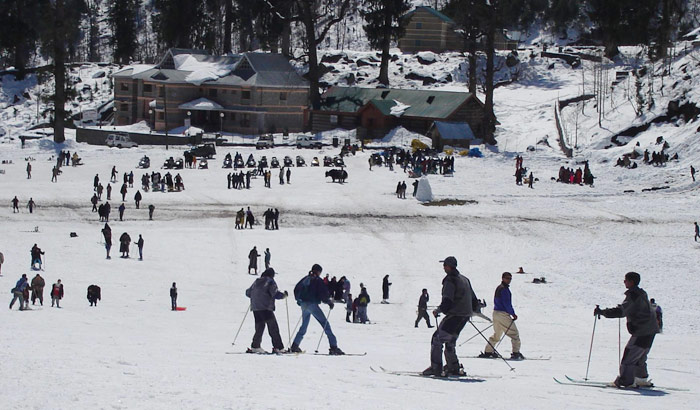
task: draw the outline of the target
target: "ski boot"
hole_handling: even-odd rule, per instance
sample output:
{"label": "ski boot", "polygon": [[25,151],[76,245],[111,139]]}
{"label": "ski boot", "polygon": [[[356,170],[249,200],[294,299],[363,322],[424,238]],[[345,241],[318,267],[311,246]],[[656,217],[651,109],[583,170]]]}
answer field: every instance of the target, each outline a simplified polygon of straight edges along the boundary
{"label": "ski boot", "polygon": [[255,347],[257,348],[248,348],[246,351],[246,353],[264,354],[268,354],[267,353],[264,349],[260,347]]}
{"label": "ski boot", "polygon": [[450,368],[446,367],[444,371],[444,375],[445,377],[456,376],[466,376],[466,372],[465,372],[463,367],[460,363],[457,368]]}
{"label": "ski boot", "polygon": [[519,352],[513,352],[511,355],[510,360],[525,360],[525,357]]}
{"label": "ski boot", "polygon": [[329,355],[345,355],[345,354],[341,349],[336,346],[332,346],[329,350]]}
{"label": "ski boot", "polygon": [[493,352],[483,352],[478,355],[478,358],[497,358],[498,356]]}
{"label": "ski boot", "polygon": [[431,366],[430,366],[421,373],[424,376],[445,377],[444,376],[442,372],[441,369],[435,368]]}
{"label": "ski boot", "polygon": [[292,344],[291,349],[290,347],[289,352],[294,353],[302,353],[302,351],[297,344]]}

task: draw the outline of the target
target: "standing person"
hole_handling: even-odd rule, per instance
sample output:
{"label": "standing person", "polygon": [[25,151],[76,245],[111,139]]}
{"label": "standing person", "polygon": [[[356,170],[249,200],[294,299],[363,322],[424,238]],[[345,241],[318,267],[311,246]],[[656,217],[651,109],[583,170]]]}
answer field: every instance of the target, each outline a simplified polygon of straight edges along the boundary
{"label": "standing person", "polygon": [[406,192],[407,186],[404,180],[401,184],[401,198],[404,199],[406,198]]}
{"label": "standing person", "polygon": [[661,307],[656,303],[654,298],[651,298],[650,301],[652,309],[654,309],[656,316],[657,322],[659,329],[659,333],[663,333],[663,312]]}
{"label": "standing person", "polygon": [[279,173],[279,181],[280,185],[283,185],[284,183],[284,167],[281,167]]}
{"label": "standing person", "polygon": [[137,242],[136,243],[138,247],[139,253],[139,260],[141,261],[143,260],[142,253],[144,242],[144,241],[141,234],[139,234],[139,238]]}
{"label": "standing person", "polygon": [[26,169],[27,175],[27,179],[31,179],[31,175],[32,167],[30,162],[28,162],[27,165]]}
{"label": "standing person", "polygon": [[382,289],[382,293],[383,295],[381,303],[383,304],[387,304],[389,303],[388,298],[389,300],[389,288],[393,284],[389,282],[389,276],[388,274],[383,278]]}
{"label": "standing person", "polygon": [[343,300],[348,301],[348,299],[352,299],[351,295],[350,294],[351,288],[351,284],[349,280],[344,276],[342,277],[341,277],[343,296]]}
{"label": "standing person", "polygon": [[24,310],[24,290],[29,286],[27,276],[26,274],[23,274],[19,280],[17,281],[15,286],[12,290],[13,298],[9,306],[11,310],[16,300],[19,299],[19,309],[20,311]]}
{"label": "standing person", "polygon": [[97,301],[102,299],[101,298],[101,288],[98,286],[93,284],[87,287],[87,298],[90,304],[90,306],[97,306]]}
{"label": "standing person", "polygon": [[96,174],[93,181],[94,191],[96,191],[99,184],[99,174]]}
{"label": "standing person", "polygon": [[353,312],[353,302],[352,295],[348,293],[345,297],[346,309],[346,322],[351,323],[352,323],[350,319],[351,315]]}
{"label": "standing person", "polygon": [[254,269],[255,273],[253,274],[257,275],[257,259],[259,256],[259,254],[256,248],[256,246],[254,246],[249,253],[248,257],[249,259],[248,274],[251,274],[249,270]]}
{"label": "standing person", "polygon": [[693,166],[691,165],[690,167],[690,171],[693,182],[695,182],[695,170]]}
{"label": "standing person", "polygon": [[39,274],[35,274],[37,275],[32,279],[31,284],[31,288],[32,294],[31,292],[32,305],[34,305],[37,298],[40,302],[40,305],[43,306],[43,292],[45,285],[45,281]]}
{"label": "standing person", "polygon": [[357,315],[360,323],[364,324],[368,322],[372,323],[371,322],[368,317],[367,313],[368,305],[371,301],[370,297],[365,286],[361,286],[361,291],[358,298],[358,309]]}
{"label": "standing person", "polygon": [[[19,201],[16,195],[11,202],[13,207],[13,213],[20,213],[18,205]],[[697,222],[696,225],[697,227]]]}
{"label": "standing person", "polygon": [[[455,257],[450,256],[441,261],[446,275],[442,282],[442,302],[432,313],[437,318],[440,313],[446,314],[439,324],[431,339],[431,365],[424,371],[423,375],[445,376],[450,375],[463,375],[464,371],[457,356],[455,348],[457,338],[473,313],[474,303],[477,301],[471,286],[470,281],[457,270],[457,261]],[[444,355],[446,360],[446,364],[444,370],[442,365],[443,343],[445,347]]]}
{"label": "standing person", "polygon": [[30,199],[27,204],[27,208],[28,208],[30,213],[33,213],[33,210],[36,205],[32,198],[30,196]]}
{"label": "standing person", "polygon": [[253,227],[254,221],[254,217],[251,210],[250,211],[250,207],[247,207],[247,209],[245,219],[245,227],[251,226],[250,227],[251,230]]}
{"label": "standing person", "polygon": [[149,220],[151,220],[153,219],[153,215],[155,208],[156,207],[152,204],[150,204],[148,208],[149,212]]}
{"label": "standing person", "polygon": [[121,203],[118,209],[119,215],[119,220],[122,221],[123,221],[123,215],[125,210],[125,206],[124,203]]}
{"label": "standing person", "polygon": [[4,262],[4,256],[1,251],[0,254],[0,276],[2,276],[2,265]]}
{"label": "standing person", "polygon": [[265,269],[271,268],[270,267],[271,254],[269,248],[265,248],[267,249],[264,252],[264,257]]}
{"label": "standing person", "polygon": [[142,199],[142,195],[138,189],[134,197],[136,209],[139,209],[140,202]]}
{"label": "standing person", "polygon": [[290,184],[291,171],[290,167],[287,167],[286,174],[286,178],[287,184]]}
{"label": "standing person", "polygon": [[295,337],[292,345],[289,351],[298,353],[302,352],[299,346],[307,330],[311,314],[323,328],[328,338],[330,347],[329,352],[330,355],[342,355],[346,354],[337,346],[337,340],[326,317],[319,306],[320,303],[327,303],[332,311],[334,303],[331,299],[327,287],[319,276],[322,272],[322,267],[318,264],[314,264],[311,269],[308,275],[301,279],[294,288],[294,295],[296,300],[302,311],[302,323]]}
{"label": "standing person", "polygon": [[494,334],[489,339],[484,351],[478,356],[482,358],[498,357],[494,350],[494,346],[501,340],[503,333],[511,339],[512,347],[511,359],[516,360],[523,360],[524,358],[520,351],[521,342],[519,336],[519,332],[515,322],[518,318],[514,311],[512,304],[512,295],[509,287],[512,280],[512,275],[509,271],[502,274],[502,283],[495,289],[494,300],[493,323]]}
{"label": "standing person", "polygon": [[[38,244],[34,244],[30,251],[31,259],[31,267],[33,270],[37,270],[41,269],[42,264],[42,260],[41,255],[46,254],[36,245]],[[38,269],[34,266],[38,264]]]}
{"label": "standing person", "polygon": [[116,165],[115,167],[114,165],[111,171],[111,175],[110,180],[111,182],[115,182],[117,181],[117,177],[118,173],[116,169]]}
{"label": "standing person", "polygon": [[107,200],[111,200],[111,196],[112,188],[110,183],[109,182],[106,188]]}
{"label": "standing person", "polygon": [[106,259],[111,259],[110,254],[110,252],[112,244],[112,238],[111,229],[107,223],[106,222],[104,227],[101,231],[104,237],[105,243],[106,255]]}
{"label": "standing person", "polygon": [[697,243],[699,236],[700,238],[700,227],[697,222],[694,223],[695,233],[695,238],[694,238]]}
{"label": "standing person", "polygon": [[273,268],[268,268],[262,273],[260,278],[256,279],[251,286],[245,293],[250,299],[250,304],[255,320],[255,331],[251,345],[247,352],[252,353],[267,353],[261,347],[262,335],[266,327],[271,338],[273,347],[272,352],[278,354],[284,353],[284,346],[279,331],[279,329],[274,312],[276,299],[283,299],[289,296],[287,292],[280,292],[274,278],[275,272]]}
{"label": "standing person", "polygon": [[178,291],[176,286],[176,282],[172,282],[172,287],[170,288],[171,306],[171,310],[176,312],[177,308],[177,301]]}
{"label": "standing person", "polygon": [[424,288],[418,302],[418,315],[415,322],[415,327],[417,328],[419,323],[421,319],[425,319],[425,320],[429,329],[433,327],[430,323],[429,316],[427,312],[427,303],[429,300],[429,295],[427,289]]}
{"label": "standing person", "polygon": [[63,284],[62,284],[60,279],[58,279],[57,282],[52,285],[51,297],[52,299],[52,307],[54,307],[54,303],[57,308],[61,308],[59,303],[62,298],[63,298],[64,294],[64,289]]}
{"label": "standing person", "polygon": [[645,388],[653,385],[648,381],[647,356],[652,346],[656,334],[659,330],[656,318],[656,313],[652,307],[646,292],[638,286],[642,277],[636,272],[629,272],[625,274],[624,282],[626,289],[624,302],[614,308],[602,309],[597,305],[593,314],[610,318],[627,317],[627,328],[631,336],[627,344],[620,364],[619,375],[612,383],[617,387],[640,386]]}
{"label": "standing person", "polygon": [[419,182],[417,179],[412,183],[413,189],[413,191],[412,196],[414,197],[416,196]]}
{"label": "standing person", "polygon": [[125,183],[123,183],[122,188],[121,186],[120,192],[122,195],[122,202],[126,201],[125,200],[125,197],[127,193],[127,184]]}
{"label": "standing person", "polygon": [[129,258],[129,248],[131,240],[130,235],[129,237],[128,233],[124,232],[120,237],[120,252],[122,253],[121,258]]}
{"label": "standing person", "polygon": [[533,174],[531,171],[529,175],[528,187],[532,189],[533,188],[534,178]]}

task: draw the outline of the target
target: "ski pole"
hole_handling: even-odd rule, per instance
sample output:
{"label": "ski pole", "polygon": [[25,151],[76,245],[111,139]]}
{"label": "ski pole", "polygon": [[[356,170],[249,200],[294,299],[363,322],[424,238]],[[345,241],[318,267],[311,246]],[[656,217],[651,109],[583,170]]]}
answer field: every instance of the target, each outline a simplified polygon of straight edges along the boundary
{"label": "ski pole", "polygon": [[482,336],[482,337],[488,344],[490,346],[493,348],[495,354],[503,360],[505,364],[509,367],[511,371],[512,371],[516,370],[507,362],[507,360],[500,355],[495,348],[491,343],[476,326],[470,320],[470,324],[477,330],[478,334]]}
{"label": "ski pole", "polygon": [[[478,336],[480,335],[478,333],[474,335],[473,336],[466,340],[457,347],[460,347]],[[487,330],[493,326],[493,324],[490,324],[490,325],[483,329],[482,328],[482,332]]]}
{"label": "ski pole", "polygon": [[497,348],[501,343],[507,335],[508,332],[512,326],[513,322],[514,324],[514,319],[511,319],[511,322],[507,328],[505,332],[502,336],[499,341],[495,346]]}
{"label": "ski pole", "polygon": [[[598,315],[594,315],[594,323],[589,352],[586,374],[584,380],[588,380],[588,376],[590,363],[594,338],[596,323],[599,316]],[[597,307],[598,309],[598,304]]]}
{"label": "ski pole", "polygon": [[621,318],[618,318],[618,365],[622,364],[621,363]]}
{"label": "ski pole", "polygon": [[289,298],[285,297],[285,303],[287,320],[288,328],[288,347],[291,347],[291,332],[289,318],[288,299]]}
{"label": "ski pole", "polygon": [[248,313],[251,309],[251,305],[249,305],[246,311],[243,319],[236,334],[232,343],[232,345],[235,345],[235,343],[244,323]]}
{"label": "ski pole", "polygon": [[325,319],[325,323],[324,325],[322,334],[321,334],[316,348],[315,353],[318,353],[318,349],[320,345],[323,335],[324,334],[329,322],[329,318],[332,311],[332,308],[329,308],[329,312]]}

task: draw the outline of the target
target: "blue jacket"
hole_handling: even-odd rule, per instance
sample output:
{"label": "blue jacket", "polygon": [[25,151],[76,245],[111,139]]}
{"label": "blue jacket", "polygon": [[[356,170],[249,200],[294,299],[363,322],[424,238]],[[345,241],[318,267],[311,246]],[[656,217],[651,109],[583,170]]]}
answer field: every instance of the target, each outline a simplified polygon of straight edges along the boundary
{"label": "blue jacket", "polygon": [[494,311],[501,311],[509,313],[511,315],[515,315],[511,300],[512,298],[511,293],[509,289],[509,285],[502,283],[497,288],[495,292],[494,301]]}
{"label": "blue jacket", "polygon": [[302,304],[300,302],[318,304],[322,302],[328,304],[330,301],[329,289],[320,277],[308,275],[300,280],[294,288],[294,294],[298,304]]}
{"label": "blue jacket", "polygon": [[24,277],[21,277],[16,283],[15,290],[18,291],[24,291],[24,290],[28,285],[28,279]]}

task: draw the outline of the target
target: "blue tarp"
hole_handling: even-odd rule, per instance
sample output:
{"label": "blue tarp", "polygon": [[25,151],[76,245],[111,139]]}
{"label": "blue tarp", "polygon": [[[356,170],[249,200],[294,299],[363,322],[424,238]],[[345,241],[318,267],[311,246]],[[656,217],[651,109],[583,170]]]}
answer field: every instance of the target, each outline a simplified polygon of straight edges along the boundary
{"label": "blue tarp", "polygon": [[481,158],[484,156],[478,147],[474,147],[469,150],[468,156],[471,157]]}

